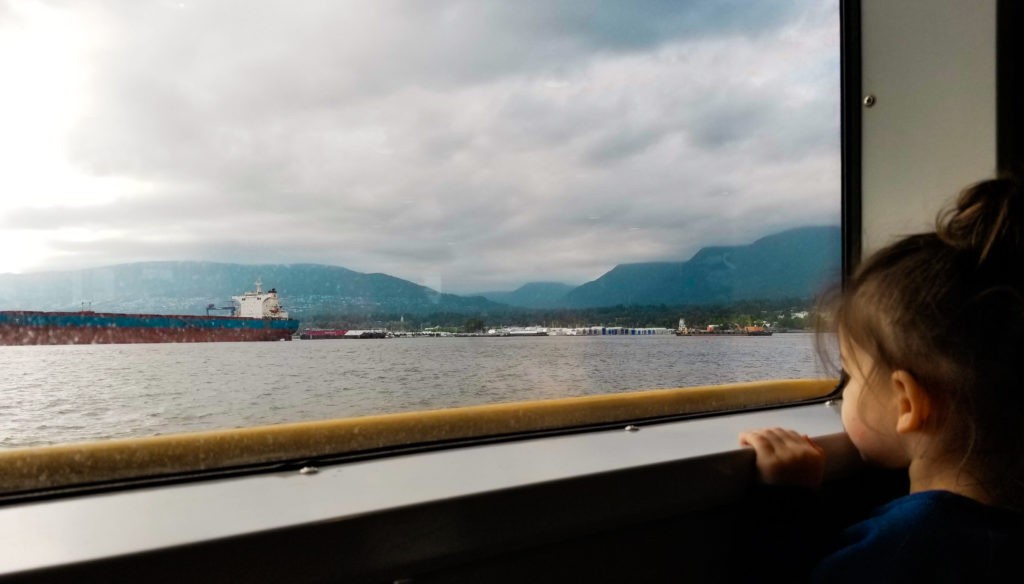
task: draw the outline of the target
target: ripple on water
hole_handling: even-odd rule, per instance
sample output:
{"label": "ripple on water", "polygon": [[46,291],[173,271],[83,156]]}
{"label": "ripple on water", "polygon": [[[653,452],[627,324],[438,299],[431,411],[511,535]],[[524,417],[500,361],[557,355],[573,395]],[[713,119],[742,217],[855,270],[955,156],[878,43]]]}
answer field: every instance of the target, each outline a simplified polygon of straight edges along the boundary
{"label": "ripple on water", "polygon": [[141,436],[292,421],[571,396],[760,379],[820,376],[812,335],[792,334],[756,339],[692,339],[672,337],[568,337],[489,339],[397,339],[375,342],[348,341],[70,346],[46,347],[0,347],[0,395],[5,396],[0,405],[0,448],[118,437]]}

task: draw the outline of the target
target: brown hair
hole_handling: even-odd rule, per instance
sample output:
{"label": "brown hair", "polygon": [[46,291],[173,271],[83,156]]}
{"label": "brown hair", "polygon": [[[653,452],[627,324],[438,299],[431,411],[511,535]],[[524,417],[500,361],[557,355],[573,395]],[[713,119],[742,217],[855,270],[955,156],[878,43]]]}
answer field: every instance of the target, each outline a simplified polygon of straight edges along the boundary
{"label": "brown hair", "polygon": [[1024,186],[1019,177],[1005,176],[975,184],[962,191],[954,207],[938,216],[936,231],[909,236],[876,252],[860,266],[839,297],[833,317],[841,334],[873,359],[876,375],[904,369],[913,375],[937,404],[947,451],[979,478],[997,502],[1020,509],[1024,500],[1024,394],[1021,373],[1024,361]]}

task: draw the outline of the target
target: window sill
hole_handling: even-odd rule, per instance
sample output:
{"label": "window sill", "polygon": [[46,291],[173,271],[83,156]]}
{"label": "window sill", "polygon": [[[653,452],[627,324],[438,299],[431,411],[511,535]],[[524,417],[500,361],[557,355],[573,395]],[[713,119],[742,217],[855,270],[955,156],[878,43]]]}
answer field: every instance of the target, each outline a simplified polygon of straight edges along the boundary
{"label": "window sill", "polygon": [[751,481],[752,451],[736,446],[739,431],[770,426],[790,427],[819,439],[828,453],[827,479],[837,477],[858,467],[857,455],[843,433],[836,403],[817,404],[646,425],[633,432],[623,428],[441,450],[344,463],[304,473],[293,470],[12,505],[0,509],[0,574],[53,575],[53,570],[69,570],[78,574],[157,574],[168,579],[210,576],[210,564],[195,559],[209,555],[223,578],[235,578],[248,571],[261,579],[279,577],[296,580],[381,575],[385,569],[424,569],[443,559],[473,556],[487,549],[506,549],[724,504],[741,498]]}

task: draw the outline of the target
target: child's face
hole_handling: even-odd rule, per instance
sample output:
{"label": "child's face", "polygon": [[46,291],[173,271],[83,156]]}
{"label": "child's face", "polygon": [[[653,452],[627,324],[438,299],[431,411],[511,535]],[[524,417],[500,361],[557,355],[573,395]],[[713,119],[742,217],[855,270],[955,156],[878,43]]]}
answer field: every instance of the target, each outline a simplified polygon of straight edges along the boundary
{"label": "child's face", "polygon": [[894,391],[888,384],[888,376],[874,375],[875,365],[872,358],[840,334],[841,362],[848,375],[848,381],[843,391],[842,420],[846,432],[864,460],[881,466],[899,468],[910,463],[896,430],[896,424],[898,411]]}

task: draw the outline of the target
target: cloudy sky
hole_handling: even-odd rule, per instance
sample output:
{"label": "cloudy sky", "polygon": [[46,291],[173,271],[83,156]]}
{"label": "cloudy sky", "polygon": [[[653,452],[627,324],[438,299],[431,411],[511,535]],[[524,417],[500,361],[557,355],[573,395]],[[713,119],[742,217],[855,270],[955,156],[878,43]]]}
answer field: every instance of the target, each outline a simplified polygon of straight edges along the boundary
{"label": "cloudy sky", "polygon": [[327,263],[365,272],[384,272],[452,293],[509,289],[530,281],[586,282],[623,262],[687,259],[703,245],[744,243],[796,225],[839,224],[839,72],[836,0],[356,0],[64,1],[0,0],[0,273],[60,270],[148,260],[203,260],[244,263]]}

